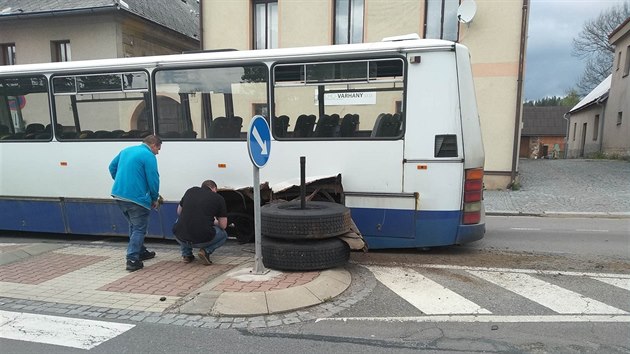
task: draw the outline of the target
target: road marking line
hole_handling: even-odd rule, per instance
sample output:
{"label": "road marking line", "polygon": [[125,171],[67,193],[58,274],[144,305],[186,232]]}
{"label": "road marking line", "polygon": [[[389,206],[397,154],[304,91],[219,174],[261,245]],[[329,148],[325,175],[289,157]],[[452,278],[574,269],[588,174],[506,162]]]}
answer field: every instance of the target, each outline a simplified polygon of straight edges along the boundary
{"label": "road marking line", "polygon": [[620,288],[626,290],[630,290],[630,279],[611,278],[599,277],[592,277],[592,278],[597,280]]}
{"label": "road marking line", "polygon": [[468,271],[469,273],[513,292],[528,299],[536,302],[558,313],[565,314],[627,314],[627,312],[553,284],[551,284],[526,274],[476,271]]}
{"label": "road marking line", "polygon": [[373,266],[369,266],[369,268],[378,280],[393,291],[398,295],[424,313],[429,314],[457,314],[468,313],[490,314],[491,312],[474,303],[454,292],[410,269]]}
{"label": "road marking line", "polygon": [[534,228],[518,227],[514,227],[509,229],[512,229],[510,230],[527,231],[539,231],[542,229],[538,228]]}
{"label": "road marking line", "polygon": [[610,231],[608,230],[603,230],[587,229],[577,229],[574,231],[581,232],[600,232],[605,233]]}
{"label": "road marking line", "polygon": [[427,268],[444,269],[463,270],[467,271],[472,270],[509,273],[535,274],[550,275],[580,276],[591,277],[606,277],[613,278],[630,279],[630,274],[597,273],[583,272],[570,272],[551,270],[516,269],[506,268],[473,267],[465,266],[430,264],[418,264],[417,267]]}
{"label": "road marking line", "polygon": [[0,310],[0,337],[8,339],[49,344],[85,349],[90,349],[133,328],[136,325],[73,318],[4,311]]}
{"label": "road marking line", "polygon": [[630,315],[557,315],[535,316],[512,316],[490,315],[430,315],[426,316],[404,317],[351,317],[329,318],[319,318],[314,322],[329,321],[367,321],[390,322],[449,322],[472,323],[557,323],[580,322],[601,322],[630,323]]}

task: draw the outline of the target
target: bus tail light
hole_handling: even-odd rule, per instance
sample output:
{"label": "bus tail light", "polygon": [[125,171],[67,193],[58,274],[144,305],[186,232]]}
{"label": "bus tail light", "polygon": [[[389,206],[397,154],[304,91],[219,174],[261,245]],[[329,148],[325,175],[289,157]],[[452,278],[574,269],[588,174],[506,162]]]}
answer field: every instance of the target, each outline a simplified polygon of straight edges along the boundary
{"label": "bus tail light", "polygon": [[465,170],[464,193],[463,224],[475,224],[480,222],[481,218],[481,205],[483,186],[483,169],[470,169]]}

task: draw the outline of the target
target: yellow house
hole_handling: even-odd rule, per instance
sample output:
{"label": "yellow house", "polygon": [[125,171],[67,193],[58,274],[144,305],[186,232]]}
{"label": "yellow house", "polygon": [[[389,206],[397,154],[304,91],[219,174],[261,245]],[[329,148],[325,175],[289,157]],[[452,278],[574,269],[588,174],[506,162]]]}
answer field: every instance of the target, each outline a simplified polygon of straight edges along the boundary
{"label": "yellow house", "polygon": [[250,0],[201,0],[200,5],[200,34],[203,50],[231,48],[237,50],[295,47],[381,41],[385,37],[416,33],[423,38],[440,38],[459,42],[470,48],[486,155],[484,184],[487,189],[501,189],[507,187],[518,178],[518,153],[521,124],[523,82],[529,0],[463,0],[461,3],[457,0]]}

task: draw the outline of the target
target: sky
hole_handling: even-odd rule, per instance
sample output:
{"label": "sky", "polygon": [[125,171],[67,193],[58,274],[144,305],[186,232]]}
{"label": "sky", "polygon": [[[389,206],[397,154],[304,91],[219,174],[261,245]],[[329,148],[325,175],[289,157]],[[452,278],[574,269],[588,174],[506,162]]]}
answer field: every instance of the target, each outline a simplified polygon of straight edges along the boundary
{"label": "sky", "polygon": [[572,42],[582,30],[584,24],[589,20],[594,20],[601,12],[619,4],[623,4],[625,0],[530,0],[530,7],[525,80],[525,100],[535,100],[551,96],[563,97],[572,88],[576,85],[583,72],[585,61],[572,56]]}

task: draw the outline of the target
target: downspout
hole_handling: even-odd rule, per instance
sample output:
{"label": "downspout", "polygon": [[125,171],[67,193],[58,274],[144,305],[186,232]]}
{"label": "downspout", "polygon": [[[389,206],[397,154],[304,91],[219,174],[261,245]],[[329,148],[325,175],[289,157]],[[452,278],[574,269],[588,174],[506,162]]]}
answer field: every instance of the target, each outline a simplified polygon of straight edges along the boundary
{"label": "downspout", "polygon": [[525,48],[527,32],[528,6],[528,0],[523,0],[522,15],[521,25],[520,42],[517,85],[517,94],[515,108],[513,147],[513,151],[511,173],[511,179],[510,186],[514,184],[516,179],[519,143],[520,139],[520,126],[521,122],[522,98],[523,84],[524,64]]}
{"label": "downspout", "polygon": [[568,112],[563,115],[563,118],[567,121],[567,125],[565,137],[564,157],[565,159],[568,157],[569,145],[569,141],[570,123],[570,119],[571,115],[570,112]]}
{"label": "downspout", "polygon": [[598,152],[602,154],[604,129],[603,130],[606,111],[606,105],[602,102],[604,101],[603,96],[596,100],[596,104],[602,107],[601,110],[601,118],[600,120],[598,129],[599,133],[598,140],[599,138],[599,143]]}
{"label": "downspout", "polygon": [[204,1],[199,1],[199,40],[200,44],[199,45],[199,49],[202,50],[204,49],[203,36],[204,31],[203,20],[203,5]]}

